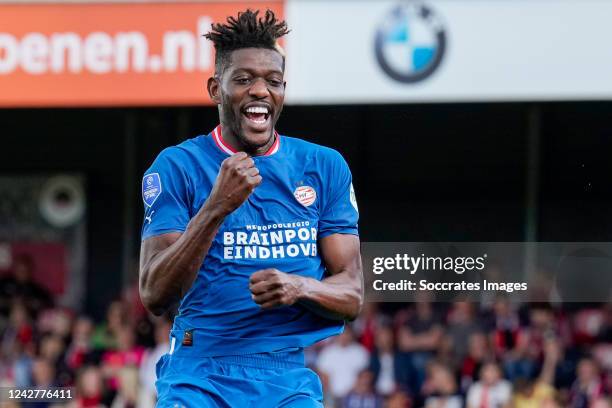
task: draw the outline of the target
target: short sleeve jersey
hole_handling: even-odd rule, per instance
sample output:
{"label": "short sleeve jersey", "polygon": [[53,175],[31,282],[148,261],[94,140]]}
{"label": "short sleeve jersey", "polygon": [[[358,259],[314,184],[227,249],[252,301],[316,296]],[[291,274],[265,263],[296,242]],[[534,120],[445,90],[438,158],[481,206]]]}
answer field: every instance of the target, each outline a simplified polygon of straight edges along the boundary
{"label": "short sleeve jersey", "polygon": [[[323,318],[298,304],[264,310],[252,300],[249,288],[249,278],[256,271],[267,268],[276,268],[284,272],[322,280],[325,275],[325,265],[318,251],[317,240],[335,233],[358,235],[358,211],[349,168],[340,154],[334,150],[298,139],[277,135],[275,143],[265,155],[253,157],[263,181],[242,205],[225,218],[206,256],[193,285],[182,299],[174,325],[175,330],[203,329],[198,339],[204,355],[213,356],[267,352],[294,347],[305,347],[342,331],[343,322]],[[197,137],[162,151],[142,179],[142,195],[145,206],[142,239],[171,232],[183,232],[209,196],[223,161],[234,153],[223,139],[219,125],[210,134]]]}

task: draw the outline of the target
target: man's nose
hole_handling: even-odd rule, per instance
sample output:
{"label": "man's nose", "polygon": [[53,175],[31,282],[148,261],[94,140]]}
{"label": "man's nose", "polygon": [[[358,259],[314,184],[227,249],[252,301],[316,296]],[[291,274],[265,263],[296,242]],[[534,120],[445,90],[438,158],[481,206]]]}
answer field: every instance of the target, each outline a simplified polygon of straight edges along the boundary
{"label": "man's nose", "polygon": [[255,80],[249,90],[249,94],[254,97],[259,98],[263,98],[269,95],[270,94],[265,80],[261,78]]}

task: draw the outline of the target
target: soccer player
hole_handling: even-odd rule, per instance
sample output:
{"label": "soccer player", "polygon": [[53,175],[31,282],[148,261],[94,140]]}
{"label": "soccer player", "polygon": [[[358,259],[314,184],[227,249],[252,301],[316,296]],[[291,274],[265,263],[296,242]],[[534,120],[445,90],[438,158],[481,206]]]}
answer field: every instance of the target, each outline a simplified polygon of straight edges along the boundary
{"label": "soccer player", "polygon": [[146,308],[159,315],[180,299],[180,307],[171,332],[170,351],[157,364],[159,407],[321,407],[323,398],[319,377],[304,365],[303,348],[342,331],[345,320],[355,319],[363,302],[362,273],[357,225],[358,214],[349,167],[337,151],[276,133],[275,126],[283,106],[285,89],[284,72],[285,58],[276,41],[288,32],[287,25],[268,10],[263,17],[249,9],[223,24],[214,24],[206,37],[215,44],[215,75],[208,80],[208,93],[218,107],[220,123],[212,132],[163,150],[146,173],[142,183],[145,207],[140,264],[140,294]]}

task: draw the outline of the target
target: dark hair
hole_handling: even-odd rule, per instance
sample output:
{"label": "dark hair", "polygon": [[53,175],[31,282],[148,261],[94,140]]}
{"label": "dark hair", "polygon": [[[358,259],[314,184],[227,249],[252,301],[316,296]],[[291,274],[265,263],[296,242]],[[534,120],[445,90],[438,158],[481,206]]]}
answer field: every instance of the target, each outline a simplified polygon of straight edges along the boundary
{"label": "dark hair", "polygon": [[277,45],[277,39],[283,36],[289,32],[286,22],[278,20],[272,10],[266,10],[264,17],[258,17],[260,11],[248,9],[246,11],[238,13],[237,17],[229,16],[225,24],[218,23],[212,24],[212,30],[203,36],[213,42],[215,47],[215,68],[217,73],[221,73],[232,51],[244,48],[262,48],[280,51]]}

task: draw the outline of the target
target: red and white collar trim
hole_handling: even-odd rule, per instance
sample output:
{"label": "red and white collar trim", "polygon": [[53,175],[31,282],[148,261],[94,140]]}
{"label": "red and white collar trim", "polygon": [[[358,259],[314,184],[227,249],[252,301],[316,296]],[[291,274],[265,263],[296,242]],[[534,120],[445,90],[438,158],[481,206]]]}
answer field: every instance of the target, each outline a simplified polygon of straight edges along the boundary
{"label": "red and white collar trim", "polygon": [[[213,139],[218,147],[224,152],[230,156],[238,152],[224,141],[222,134],[222,128],[219,124],[212,132]],[[275,140],[273,144],[263,156],[269,156],[275,154],[279,150],[280,144],[280,136],[275,130],[274,132]]]}

